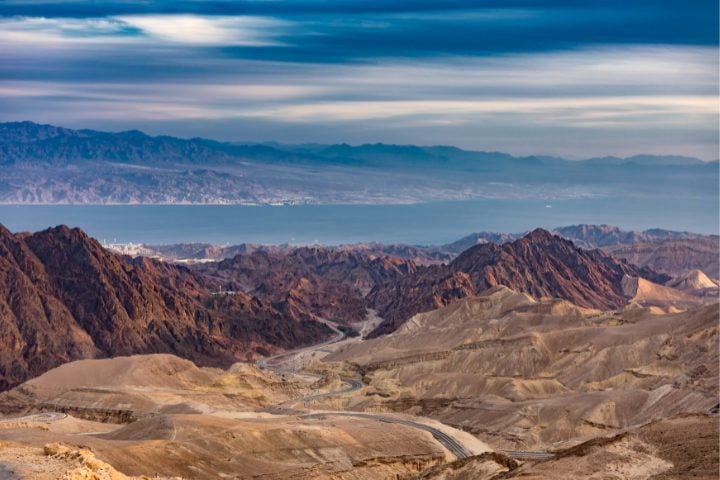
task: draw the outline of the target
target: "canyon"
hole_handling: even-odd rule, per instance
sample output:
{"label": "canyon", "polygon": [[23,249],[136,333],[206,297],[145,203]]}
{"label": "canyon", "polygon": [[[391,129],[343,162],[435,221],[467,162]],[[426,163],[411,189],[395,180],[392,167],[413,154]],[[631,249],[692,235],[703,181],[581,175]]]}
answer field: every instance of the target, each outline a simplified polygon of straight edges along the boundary
{"label": "canyon", "polygon": [[[453,479],[545,478],[554,468],[568,472],[564,478],[592,478],[599,458],[609,458],[620,478],[710,478],[716,472],[718,368],[718,281],[698,269],[672,276],[613,257],[599,248],[581,248],[556,233],[539,229],[503,243],[479,242],[446,260],[425,262],[409,247],[388,249],[416,257],[392,255],[381,245],[329,247],[247,246],[229,258],[183,265],[160,259],[123,256],[107,250],[80,230],[62,226],[35,233],[15,233],[0,228],[0,319],[9,349],[0,358],[0,477],[50,479],[236,478]],[[700,432],[691,450],[678,450],[673,442],[689,430]],[[687,241],[692,239],[663,238],[649,241]]]}

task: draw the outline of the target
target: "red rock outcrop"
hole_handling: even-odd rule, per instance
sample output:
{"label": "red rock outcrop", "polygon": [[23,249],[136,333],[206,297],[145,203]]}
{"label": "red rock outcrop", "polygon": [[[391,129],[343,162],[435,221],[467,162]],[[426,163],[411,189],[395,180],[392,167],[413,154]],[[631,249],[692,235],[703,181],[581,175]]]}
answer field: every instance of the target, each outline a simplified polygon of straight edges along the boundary
{"label": "red rock outcrop", "polygon": [[343,249],[324,247],[301,247],[288,252],[259,250],[246,254],[241,254],[218,263],[196,265],[195,269],[204,273],[223,283],[227,289],[246,291],[270,303],[291,317],[298,319],[309,319],[318,317],[343,323],[361,320],[366,316],[365,295],[377,285],[395,281],[417,270],[414,262],[393,257],[359,253]]}
{"label": "red rock outcrop", "polygon": [[108,252],[96,241],[79,230],[61,226],[33,234],[16,235],[0,225],[0,343],[0,391],[70,360],[142,353],[172,353],[204,365],[224,365],[262,353],[316,342],[329,333],[327,326],[307,320],[301,325],[264,302],[241,292],[225,296],[213,296],[217,283],[185,268],[147,259],[132,260]]}
{"label": "red rock outcrop", "polygon": [[627,303],[621,284],[624,275],[640,276],[661,282],[670,278],[616,259],[598,250],[581,250],[571,242],[538,228],[517,241],[500,245],[491,243],[479,244],[465,251],[449,264],[418,269],[416,273],[377,287],[369,294],[367,300],[385,320],[370,336],[376,336],[391,332],[415,314],[445,305],[456,299],[475,295],[495,285],[504,285],[516,291],[527,293],[536,297],[552,297],[566,299],[579,306],[603,309],[617,308]]}

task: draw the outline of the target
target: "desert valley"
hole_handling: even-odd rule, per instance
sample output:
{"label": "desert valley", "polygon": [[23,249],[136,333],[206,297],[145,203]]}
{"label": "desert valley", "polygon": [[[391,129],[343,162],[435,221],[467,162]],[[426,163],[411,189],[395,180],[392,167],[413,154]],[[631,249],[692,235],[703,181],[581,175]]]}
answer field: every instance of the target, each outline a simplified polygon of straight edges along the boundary
{"label": "desert valley", "polygon": [[720,4],[715,0],[61,0],[0,0],[0,480],[718,480],[720,468]]}
{"label": "desert valley", "polygon": [[715,478],[718,470],[718,281],[696,267],[717,273],[718,237],[665,231],[627,232],[612,227],[587,225],[516,235],[476,234],[452,246],[430,247],[372,244],[303,247],[248,245],[221,248],[206,245],[147,247],[155,258],[122,256],[106,249],[80,230],[62,226],[31,234],[2,231],[1,298],[4,348],[0,365],[0,474],[2,478],[67,479],[182,478],[401,478],[405,479],[594,478],[601,465],[606,478]]}

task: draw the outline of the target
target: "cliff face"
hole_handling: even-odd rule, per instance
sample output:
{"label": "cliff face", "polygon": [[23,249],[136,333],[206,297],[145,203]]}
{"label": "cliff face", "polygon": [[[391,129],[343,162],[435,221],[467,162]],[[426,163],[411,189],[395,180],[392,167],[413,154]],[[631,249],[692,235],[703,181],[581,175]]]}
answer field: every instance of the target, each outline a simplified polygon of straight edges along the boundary
{"label": "cliff face", "polygon": [[375,336],[393,331],[414,314],[443,306],[456,299],[475,295],[495,285],[504,285],[516,291],[530,294],[535,297],[554,297],[568,300],[579,306],[606,310],[620,307],[629,301],[622,291],[621,281],[624,275],[641,276],[661,283],[669,278],[618,260],[598,250],[587,251],[576,248],[573,243],[539,228],[514,242],[500,245],[490,243],[477,245],[465,251],[447,266],[436,266],[423,269],[392,284],[386,284],[375,288],[368,296],[368,301],[385,320],[370,336]]}
{"label": "cliff face", "polygon": [[29,235],[15,235],[0,225],[0,340],[4,347],[0,353],[0,389],[5,389],[63,363],[78,359],[142,353],[172,353],[203,364],[224,365],[264,352],[315,342],[328,333],[326,327],[315,322],[306,322],[301,326],[269,305],[247,294],[239,293],[225,298],[210,295],[217,287],[216,283],[184,268],[145,259],[132,260],[109,253],[81,231],[62,226]]}
{"label": "cliff face", "polygon": [[343,323],[361,320],[366,316],[365,295],[377,285],[395,282],[401,278],[416,271],[414,262],[392,257],[353,252],[348,250],[322,247],[302,247],[288,252],[261,250],[239,255],[215,264],[202,264],[195,267],[200,271],[223,283],[229,289],[246,291],[272,304],[288,315],[299,320],[319,317]]}

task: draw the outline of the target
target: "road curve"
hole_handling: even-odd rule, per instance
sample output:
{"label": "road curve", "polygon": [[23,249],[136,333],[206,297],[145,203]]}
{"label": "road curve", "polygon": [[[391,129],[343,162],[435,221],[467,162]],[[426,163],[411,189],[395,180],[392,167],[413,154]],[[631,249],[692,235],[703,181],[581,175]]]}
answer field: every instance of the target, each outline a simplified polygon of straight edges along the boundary
{"label": "road curve", "polygon": [[[465,448],[459,441],[439,429],[423,423],[389,416],[353,412],[335,411],[323,413],[305,413],[283,404],[271,406],[268,411],[272,412],[298,415],[302,418],[312,419],[330,415],[372,419],[383,422],[403,425],[429,432],[440,443],[458,459],[466,458],[474,454]],[[335,338],[315,345],[293,350],[259,360],[255,363],[259,368],[273,371],[279,374],[282,370],[277,361],[299,353],[311,350],[317,350],[346,339],[346,334],[329,322],[323,322],[331,328],[336,334]],[[345,394],[361,389],[365,386],[361,380],[347,377],[341,377],[342,381],[346,384],[346,388],[320,394],[309,395],[286,403],[294,404],[301,402],[308,402]]]}
{"label": "road curve", "polygon": [[308,419],[319,418],[331,415],[334,416],[341,416],[361,418],[368,418],[383,422],[403,425],[429,432],[440,443],[459,459],[466,458],[474,455],[461,444],[461,443],[451,436],[439,429],[423,423],[394,417],[373,414],[354,412],[326,412],[324,413],[317,413],[302,415],[299,417]]}
{"label": "road curve", "polygon": [[42,423],[51,422],[63,419],[67,417],[67,415],[63,413],[55,412],[47,412],[43,413],[28,415],[20,417],[12,417],[4,418],[0,419],[0,423],[8,423],[25,422]]}
{"label": "road curve", "polygon": [[531,451],[509,450],[504,450],[501,452],[517,460],[545,460],[555,458],[556,454],[550,452],[540,451]]}

